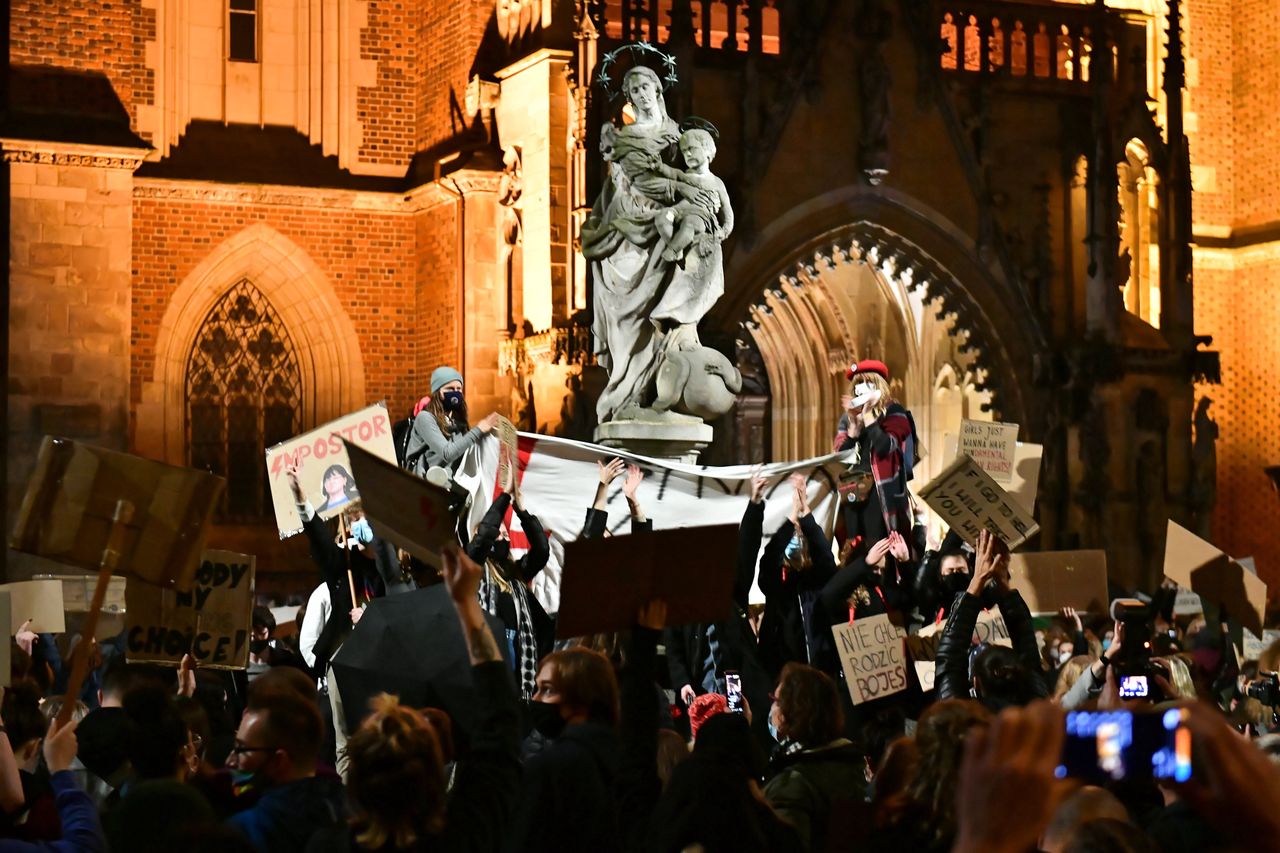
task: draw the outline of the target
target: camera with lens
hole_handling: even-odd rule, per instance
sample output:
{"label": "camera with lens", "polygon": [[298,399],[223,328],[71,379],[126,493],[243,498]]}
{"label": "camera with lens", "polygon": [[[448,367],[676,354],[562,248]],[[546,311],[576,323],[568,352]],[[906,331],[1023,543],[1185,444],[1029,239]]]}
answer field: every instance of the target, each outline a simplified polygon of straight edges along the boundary
{"label": "camera with lens", "polygon": [[1273,672],[1268,673],[1260,673],[1260,678],[1247,686],[1246,693],[1249,698],[1255,699],[1265,706],[1275,707],[1280,704],[1280,674]]}
{"label": "camera with lens", "polygon": [[1165,698],[1155,678],[1158,674],[1168,679],[1168,673],[1152,660],[1152,635],[1154,614],[1147,604],[1137,599],[1124,598],[1114,600],[1111,607],[1111,617],[1123,626],[1123,638],[1119,653],[1112,661],[1121,700],[1145,699],[1157,702]]}

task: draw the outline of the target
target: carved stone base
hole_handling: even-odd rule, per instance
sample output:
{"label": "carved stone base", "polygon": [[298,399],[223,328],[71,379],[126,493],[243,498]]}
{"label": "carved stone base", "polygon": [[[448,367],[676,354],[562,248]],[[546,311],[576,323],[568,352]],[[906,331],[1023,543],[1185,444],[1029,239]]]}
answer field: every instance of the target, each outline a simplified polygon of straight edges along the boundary
{"label": "carved stone base", "polygon": [[695,464],[700,452],[708,446],[714,437],[714,431],[710,425],[700,422],[657,422],[642,420],[623,420],[607,422],[598,426],[594,434],[596,443],[609,447],[614,447],[640,455],[679,461],[688,464]]}

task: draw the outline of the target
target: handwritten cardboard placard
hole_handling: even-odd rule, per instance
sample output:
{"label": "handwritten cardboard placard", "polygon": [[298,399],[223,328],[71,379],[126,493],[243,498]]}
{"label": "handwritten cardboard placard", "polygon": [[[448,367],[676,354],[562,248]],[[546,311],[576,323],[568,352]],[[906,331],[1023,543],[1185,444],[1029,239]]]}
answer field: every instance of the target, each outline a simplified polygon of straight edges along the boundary
{"label": "handwritten cardboard placard", "polygon": [[304,493],[321,519],[327,520],[359,504],[361,497],[347,452],[348,443],[358,446],[385,461],[395,464],[396,459],[390,419],[384,404],[379,403],[340,418],[266,450],[266,462],[276,521],[281,539],[294,535],[304,528],[287,480],[286,471],[291,464],[298,469],[298,478]]}
{"label": "handwritten cardboard placard", "polygon": [[134,505],[133,519],[126,527],[116,573],[177,589],[189,589],[203,551],[208,523],[225,484],[223,479],[203,471],[181,468],[70,440],[45,437],[14,530],[10,546],[17,550],[96,572],[113,525],[116,503],[123,498]]}
{"label": "handwritten cardboard placard", "polygon": [[1243,661],[1257,661],[1266,647],[1264,639],[1247,629],[1243,629],[1242,635],[1243,641]]}
{"label": "handwritten cardboard placard", "polygon": [[874,616],[832,626],[832,631],[853,704],[857,705],[905,690],[907,686],[906,657],[904,650],[904,632],[890,621],[886,614]]}
{"label": "handwritten cardboard placard", "polygon": [[[936,651],[944,623],[937,623],[922,628],[915,634],[908,635],[905,639],[908,653],[912,661],[923,692],[927,692],[934,687],[936,672]],[[1012,647],[1012,641],[1002,616],[998,611],[988,610],[978,615],[972,640],[974,644],[985,642],[991,644]]]}
{"label": "handwritten cardboard placard", "polygon": [[1011,555],[1009,567],[1012,587],[1020,593],[1033,614],[1057,613],[1064,607],[1071,607],[1083,613],[1106,613],[1108,608],[1106,553],[1101,550],[1024,553]]}
{"label": "handwritten cardboard placard", "polygon": [[988,529],[998,536],[1013,550],[1040,530],[1033,517],[968,456],[961,455],[936,478],[919,491],[919,496],[940,516],[941,520],[971,545],[975,545],[981,530]]}
{"label": "handwritten cardboard placard", "polygon": [[45,579],[26,581],[0,585],[0,590],[9,591],[11,607],[11,620],[15,631],[27,621],[31,622],[29,630],[35,633],[62,633],[66,630],[62,583],[58,581]]}
{"label": "handwritten cardboard placard", "polygon": [[1180,586],[1176,595],[1173,611],[1173,615],[1193,615],[1203,613],[1203,604],[1199,595],[1190,590]]}
{"label": "handwritten cardboard placard", "polygon": [[957,453],[967,455],[981,466],[996,482],[1006,485],[1013,482],[1016,462],[1015,451],[1019,429],[1017,424],[966,420],[962,421],[958,441]]}
{"label": "handwritten cardboard placard", "polygon": [[516,463],[518,458],[518,435],[514,424],[504,416],[499,415],[496,432],[502,451],[499,456],[499,468],[497,478],[499,484],[507,482],[508,470],[509,466]]}
{"label": "handwritten cardboard placard", "polygon": [[211,550],[205,552],[192,589],[185,593],[177,593],[142,582],[134,582],[127,585],[126,658],[129,662],[179,664],[185,654],[191,654],[199,667],[218,669],[243,669],[247,667],[254,595],[255,561],[254,556],[225,551]]}
{"label": "handwritten cardboard placard", "polygon": [[[1043,451],[1042,445],[1026,442],[1016,442],[1014,448],[1014,468],[1011,482],[1007,485],[1006,490],[1011,497],[1030,514],[1034,514],[1038,492],[1038,485],[1042,463]],[[943,459],[953,460],[957,457],[958,439],[955,434],[946,433],[943,442],[944,452]]]}
{"label": "handwritten cardboard placard", "polygon": [[1231,618],[1238,620],[1242,626],[1258,634],[1262,633],[1266,602],[1266,584],[1212,544],[1170,520],[1167,528],[1164,574],[1180,586],[1190,589],[1206,601],[1223,606]]}
{"label": "handwritten cardboard placard", "polygon": [[[36,575],[35,580],[55,580],[61,583],[64,611],[68,613],[87,613],[91,604],[97,577],[89,575]],[[126,578],[116,576],[110,579],[101,612],[105,614],[124,614],[126,607]]]}
{"label": "handwritten cardboard placard", "polygon": [[431,565],[440,566],[439,553],[446,544],[457,543],[456,520],[449,509],[452,494],[352,444],[347,447],[354,474],[364,486],[365,492],[362,507],[378,534]]}

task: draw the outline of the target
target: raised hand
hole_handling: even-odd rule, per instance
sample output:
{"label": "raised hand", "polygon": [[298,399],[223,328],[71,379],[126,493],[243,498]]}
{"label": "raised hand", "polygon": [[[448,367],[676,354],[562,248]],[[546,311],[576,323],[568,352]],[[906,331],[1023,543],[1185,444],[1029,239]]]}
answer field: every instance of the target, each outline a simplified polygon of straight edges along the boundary
{"label": "raised hand", "polygon": [[638,465],[632,464],[627,465],[627,475],[623,485],[623,492],[628,501],[634,503],[636,499],[637,490],[644,479],[644,474]]}
{"label": "raised hand", "polygon": [[197,687],[196,670],[196,662],[190,654],[184,654],[178,669],[178,695],[189,698],[194,696]]}
{"label": "raised hand", "polygon": [[798,505],[798,518],[807,515],[810,511],[808,503],[807,488],[807,479],[801,474],[797,473],[792,475],[789,479],[793,487],[796,501]]}
{"label": "raised hand", "polygon": [[[1074,624],[1076,632],[1083,633],[1083,626],[1081,618],[1075,609],[1069,606],[1064,606],[1061,610],[1061,615],[1069,622]],[[1078,649],[1076,653],[1082,653]]]}
{"label": "raised hand", "polygon": [[1038,701],[1028,706],[1009,708],[995,718],[988,729],[974,728],[967,733],[956,803],[958,829],[953,852],[1019,853],[1034,848],[1067,788],[1054,777],[1064,738],[1063,711],[1048,701]]}
{"label": "raised hand", "polygon": [[760,503],[763,499],[765,491],[768,485],[768,481],[766,477],[761,476],[761,467],[757,466],[751,473],[751,488],[750,499],[752,503]]}
{"label": "raised hand", "polygon": [[56,718],[51,723],[43,743],[43,752],[48,769],[52,774],[70,768],[78,752],[78,743],[75,731],[78,723],[72,720],[60,727]]}
{"label": "raised hand", "polygon": [[480,420],[477,426],[483,434],[489,434],[498,426],[499,414],[496,412],[492,412]]}
{"label": "raised hand", "polygon": [[870,547],[865,558],[866,565],[870,567],[883,567],[886,555],[890,552],[890,540],[887,538],[877,542]]}
{"label": "raised hand", "polygon": [[300,484],[297,473],[298,468],[291,464],[286,466],[286,478],[296,503],[301,504],[305,502],[305,497]]}
{"label": "raised hand", "polygon": [[892,531],[888,537],[889,545],[889,553],[899,562],[907,562],[910,558],[910,549],[904,537],[898,531]]}
{"label": "raised hand", "polygon": [[987,530],[979,532],[974,574],[968,589],[969,595],[980,595],[983,588],[990,580],[1007,587],[1008,563],[1008,552],[1002,540]]}
{"label": "raised hand", "polygon": [[38,635],[30,630],[31,620],[29,619],[23,622],[23,623],[15,634],[15,640],[20,648],[30,656],[33,652],[34,646],[38,639]]}
{"label": "raised hand", "polygon": [[1273,843],[1280,835],[1280,770],[1248,739],[1237,734],[1215,708],[1199,702],[1186,706],[1184,720],[1197,744],[1195,779],[1179,788],[1180,796],[1242,849],[1262,849],[1254,844]]}
{"label": "raised hand", "polygon": [[625,464],[623,460],[619,458],[615,458],[609,462],[598,461],[599,477],[601,485],[609,485],[616,477],[620,475],[625,468]]}

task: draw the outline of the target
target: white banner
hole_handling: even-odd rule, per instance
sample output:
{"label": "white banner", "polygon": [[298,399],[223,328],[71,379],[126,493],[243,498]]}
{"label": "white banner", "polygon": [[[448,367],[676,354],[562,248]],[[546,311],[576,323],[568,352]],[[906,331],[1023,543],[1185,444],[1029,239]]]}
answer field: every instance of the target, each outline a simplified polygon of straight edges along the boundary
{"label": "white banner", "polygon": [[[576,539],[583,529],[587,509],[592,505],[599,480],[598,462],[620,457],[639,466],[647,473],[637,495],[640,508],[656,529],[740,523],[749,501],[752,466],[711,467],[685,464],[634,455],[603,446],[528,433],[519,433],[519,486],[526,509],[540,520],[552,540],[549,565],[533,582],[533,591],[548,612],[558,612],[560,571],[564,543]],[[838,505],[837,478],[851,464],[851,451],[802,461],[765,465],[761,470],[768,482],[761,548],[790,515],[793,491],[787,477],[796,472],[807,476],[810,507],[830,540],[835,524]],[[471,531],[477,527],[496,495],[495,483],[499,460],[499,441],[486,439],[464,457],[454,480],[473,495],[468,521]],[[610,532],[621,535],[629,532],[629,510],[622,490],[625,472],[610,484],[607,501]],[[528,548],[518,517],[509,510],[506,521],[514,553]],[[763,602],[763,596],[753,583],[752,602]]]}

